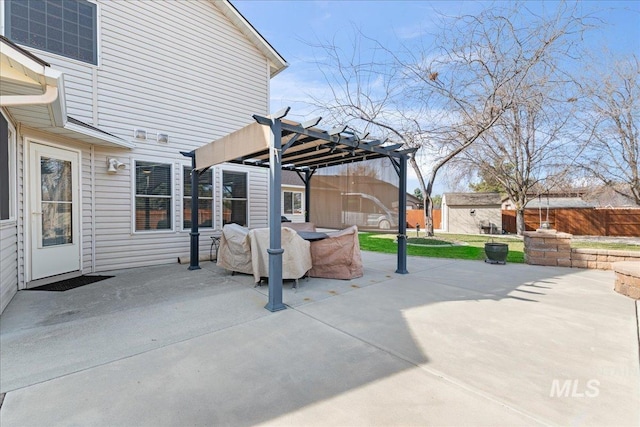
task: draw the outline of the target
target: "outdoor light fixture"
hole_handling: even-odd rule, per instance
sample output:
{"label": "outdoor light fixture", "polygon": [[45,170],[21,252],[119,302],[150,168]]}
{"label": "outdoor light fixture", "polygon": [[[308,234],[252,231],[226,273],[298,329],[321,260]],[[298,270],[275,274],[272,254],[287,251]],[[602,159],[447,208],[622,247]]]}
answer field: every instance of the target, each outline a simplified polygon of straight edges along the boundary
{"label": "outdoor light fixture", "polygon": [[126,165],[118,160],[117,158],[107,158],[107,167],[108,165],[107,172],[110,174],[114,174],[118,172],[118,170],[122,170],[125,169]]}
{"label": "outdoor light fixture", "polygon": [[169,135],[165,133],[157,133],[156,138],[157,142],[160,143],[168,143],[169,139]]}
{"label": "outdoor light fixture", "polygon": [[139,139],[145,139],[147,138],[147,134],[146,130],[138,129],[134,129],[134,138]]}

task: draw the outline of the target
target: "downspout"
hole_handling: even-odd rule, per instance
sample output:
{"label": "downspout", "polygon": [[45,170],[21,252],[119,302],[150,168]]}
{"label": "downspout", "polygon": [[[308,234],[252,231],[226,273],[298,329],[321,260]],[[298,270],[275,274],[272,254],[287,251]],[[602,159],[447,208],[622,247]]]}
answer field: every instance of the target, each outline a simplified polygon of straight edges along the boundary
{"label": "downspout", "polygon": [[90,152],[91,160],[90,159],[91,169],[91,236],[91,272],[95,272],[96,268],[96,204],[95,187],[96,189],[95,180],[95,148],[92,143]]}

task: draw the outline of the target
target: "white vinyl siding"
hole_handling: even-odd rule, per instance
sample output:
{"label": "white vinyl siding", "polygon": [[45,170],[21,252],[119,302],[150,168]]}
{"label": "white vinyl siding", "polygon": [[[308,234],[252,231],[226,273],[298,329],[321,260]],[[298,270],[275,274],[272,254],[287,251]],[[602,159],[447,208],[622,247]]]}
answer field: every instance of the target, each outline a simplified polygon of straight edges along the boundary
{"label": "white vinyl siding", "polygon": [[[0,118],[5,121],[7,136],[6,146],[2,145],[6,155],[7,164],[1,165],[3,172],[8,172],[8,181],[1,183],[6,186],[7,193],[2,196],[7,196],[7,200],[3,199],[1,203],[6,206],[4,212],[5,219],[0,221],[0,314],[4,310],[18,290],[18,223],[16,215],[18,208],[18,199],[16,173],[18,166],[16,153],[17,149],[16,142],[16,131],[4,115]],[[6,180],[3,175],[2,181]]]}
{"label": "white vinyl siding", "polygon": [[[176,262],[178,257],[189,254],[189,230],[182,230],[182,226],[182,167],[189,161],[179,151],[190,151],[251,123],[253,114],[267,115],[269,79],[267,58],[218,10],[214,1],[97,1],[99,12],[99,65],[95,66],[39,51],[33,52],[64,74],[67,114],[136,144],[132,150],[101,146],[82,146],[82,267],[84,273]],[[131,175],[135,160],[153,161],[172,165],[172,230],[157,232],[134,232],[134,181]],[[268,224],[268,169],[229,165],[230,169],[248,172],[249,226],[265,228]],[[219,187],[221,166],[213,168],[214,201],[213,229],[201,229],[200,251],[208,254],[212,230],[221,227],[221,198]],[[108,175],[106,163],[108,158],[116,158],[125,164],[125,169]],[[137,128],[149,131],[148,140],[133,140],[133,130]],[[169,144],[155,142],[156,131],[169,134]],[[24,243],[18,242],[20,275],[24,262]],[[25,226],[19,221],[18,235],[22,237]],[[19,168],[19,185],[23,184]]]}
{"label": "white vinyl siding", "polygon": [[[132,186],[130,171],[134,159],[153,160],[174,165],[173,194],[182,195],[182,169],[185,159],[178,151],[189,151],[240,128],[253,120],[251,114],[268,114],[268,80],[266,59],[217,9],[211,2],[100,2],[101,46],[100,66],[95,74],[97,91],[97,126],[126,140],[133,140],[134,128],[169,134],[169,144],[158,144],[152,135],[146,140],[137,141],[135,150],[125,151],[96,147],[95,264],[96,271],[172,262],[189,253],[188,230],[182,231],[182,199],[175,197],[173,214],[174,232],[132,233]],[[267,226],[267,173],[262,169],[239,167],[249,173],[249,223],[252,227]],[[125,170],[112,175],[105,174],[106,157],[115,157],[127,165]],[[200,253],[208,253],[211,229],[200,229]],[[220,203],[214,202],[214,228],[222,228]],[[84,75],[74,74],[72,80],[91,82],[92,74],[88,66]],[[219,176],[214,175],[214,201],[221,200],[218,188]],[[92,103],[92,94],[87,92],[79,108],[85,108]],[[172,31],[178,22],[182,23],[180,33]],[[77,102],[75,96],[67,101],[68,105]],[[86,91],[93,86],[82,83]],[[90,121],[91,114],[86,114],[84,120]],[[69,86],[66,74],[64,83]]]}
{"label": "white vinyl siding", "polygon": [[[222,136],[252,121],[251,115],[258,111],[266,111],[268,81],[263,74],[266,60],[210,2],[110,2],[102,5],[102,64],[98,72],[98,101],[100,106],[99,125],[109,132],[129,137],[135,127],[154,132],[168,132],[171,141],[184,150],[191,150]],[[138,149],[155,151],[157,144],[143,143]],[[172,31],[177,22],[182,22],[181,31]],[[149,49],[150,44],[158,49]]]}
{"label": "white vinyl siding", "polygon": [[17,227],[17,223],[9,224],[0,224],[0,314],[18,290],[18,250]]}
{"label": "white vinyl siding", "polygon": [[93,217],[92,212],[94,191],[93,184],[93,179],[91,165],[91,151],[90,147],[85,145],[82,148],[80,160],[81,166],[80,176],[81,188],[81,202],[82,210],[81,215],[82,233],[82,246],[81,250],[82,256],[82,260],[81,268],[83,272],[92,272],[93,250]]}

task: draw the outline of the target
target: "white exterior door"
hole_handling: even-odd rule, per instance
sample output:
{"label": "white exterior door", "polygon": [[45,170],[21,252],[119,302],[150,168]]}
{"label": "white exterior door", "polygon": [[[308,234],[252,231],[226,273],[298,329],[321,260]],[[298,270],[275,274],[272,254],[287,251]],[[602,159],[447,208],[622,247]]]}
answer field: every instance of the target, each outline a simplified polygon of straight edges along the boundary
{"label": "white exterior door", "polygon": [[78,152],[32,143],[30,153],[30,177],[29,186],[31,218],[30,226],[31,244],[31,280],[38,279],[59,274],[80,270],[80,246],[79,175],[79,156]]}

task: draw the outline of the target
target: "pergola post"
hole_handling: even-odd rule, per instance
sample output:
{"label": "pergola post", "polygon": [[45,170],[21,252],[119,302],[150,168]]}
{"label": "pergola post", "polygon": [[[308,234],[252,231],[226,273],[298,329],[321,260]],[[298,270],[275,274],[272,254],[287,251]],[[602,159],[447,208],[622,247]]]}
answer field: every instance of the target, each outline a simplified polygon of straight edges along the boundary
{"label": "pergola post", "polygon": [[406,207],[407,167],[407,155],[402,155],[400,156],[398,164],[399,186],[399,201],[398,224],[398,231],[397,240],[398,244],[397,261],[397,268],[396,273],[401,274],[407,274],[407,252],[406,219]]}
{"label": "pergola post", "polygon": [[199,265],[199,240],[198,219],[198,209],[199,205],[198,200],[199,193],[198,188],[199,178],[199,174],[196,168],[196,155],[194,150],[190,152],[180,152],[183,156],[191,158],[192,167],[191,168],[191,220],[190,243],[190,264],[187,270],[197,270],[201,268]]}
{"label": "pergola post", "polygon": [[271,120],[271,141],[269,153],[270,163],[270,191],[269,216],[270,240],[270,247],[267,251],[269,255],[269,278],[268,287],[269,291],[268,302],[265,308],[272,312],[279,311],[287,308],[283,303],[282,255],[284,251],[281,247],[281,175],[282,139],[281,121],[279,116]]}
{"label": "pergola post", "polygon": [[304,181],[305,185],[305,222],[310,222],[311,195],[310,190],[311,190],[310,181],[312,174],[310,169],[306,169],[304,173],[305,173],[305,177]]}

